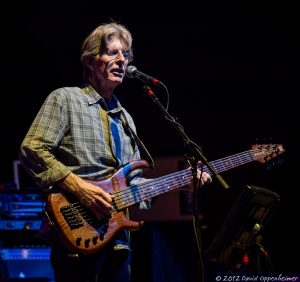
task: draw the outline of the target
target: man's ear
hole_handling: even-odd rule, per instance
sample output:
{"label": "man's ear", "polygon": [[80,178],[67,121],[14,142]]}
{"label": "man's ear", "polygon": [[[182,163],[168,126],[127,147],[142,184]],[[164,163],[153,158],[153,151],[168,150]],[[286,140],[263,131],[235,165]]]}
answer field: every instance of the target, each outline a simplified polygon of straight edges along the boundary
{"label": "man's ear", "polygon": [[93,71],[95,68],[95,64],[94,66],[95,61],[94,57],[88,56],[87,56],[83,58],[83,62],[84,66],[86,66],[88,69]]}

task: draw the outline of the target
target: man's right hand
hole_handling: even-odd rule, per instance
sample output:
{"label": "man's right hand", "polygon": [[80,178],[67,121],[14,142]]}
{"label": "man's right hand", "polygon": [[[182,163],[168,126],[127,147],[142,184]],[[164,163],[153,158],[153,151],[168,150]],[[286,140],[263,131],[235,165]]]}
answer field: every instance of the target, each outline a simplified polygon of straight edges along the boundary
{"label": "man's right hand", "polygon": [[113,206],[111,204],[113,200],[113,196],[106,192],[98,186],[97,186],[86,181],[80,177],[75,174],[71,172],[63,179],[58,182],[58,186],[68,192],[72,193],[79,201],[93,212],[98,218],[102,218],[106,216],[111,214],[113,210]]}

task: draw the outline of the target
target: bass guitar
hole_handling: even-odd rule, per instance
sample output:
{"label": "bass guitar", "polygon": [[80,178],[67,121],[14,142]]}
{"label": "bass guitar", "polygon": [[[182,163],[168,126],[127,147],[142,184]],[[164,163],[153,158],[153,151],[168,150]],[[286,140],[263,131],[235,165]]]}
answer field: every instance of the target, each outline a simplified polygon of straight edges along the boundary
{"label": "bass guitar", "polygon": [[[123,229],[128,230],[137,230],[143,225],[144,221],[133,221],[127,218],[124,212],[124,209],[140,202],[184,186],[188,184],[192,181],[192,173],[190,168],[179,171],[153,179],[146,180],[138,185],[127,186],[127,175],[132,171],[136,169],[144,169],[148,167],[148,163],[144,160],[137,160],[131,162],[117,170],[114,174],[107,178],[98,180],[86,180],[89,182],[100,187],[110,194],[114,196],[113,207],[113,213],[108,217],[103,219],[99,219],[87,208],[83,205],[73,196],[63,191],[56,191],[49,194],[47,199],[48,209],[48,213],[55,224],[61,236],[63,243],[72,251],[83,254],[91,254],[103,248],[114,236],[119,231]],[[264,144],[260,145],[256,144],[249,150],[210,162],[211,166],[219,173],[242,165],[254,161],[265,163],[286,151],[281,144]],[[211,174],[207,167],[203,165],[203,170]]]}

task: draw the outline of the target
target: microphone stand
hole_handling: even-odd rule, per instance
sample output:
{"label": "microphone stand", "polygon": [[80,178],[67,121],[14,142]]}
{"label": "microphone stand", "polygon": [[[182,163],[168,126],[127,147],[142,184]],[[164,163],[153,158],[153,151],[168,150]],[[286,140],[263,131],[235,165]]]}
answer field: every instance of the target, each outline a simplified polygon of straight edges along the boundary
{"label": "microphone stand", "polygon": [[[206,166],[210,171],[213,176],[215,176],[218,181],[225,189],[229,188],[228,184],[225,181],[214,169],[207,160],[205,156],[204,156],[200,147],[188,137],[183,128],[176,120],[165,108],[161,103],[151,88],[146,84],[144,86],[144,90],[158,106],[165,116],[166,120],[170,122],[181,135],[183,139],[186,152],[185,156],[187,160],[191,167],[193,183],[193,211],[194,213],[193,218],[193,222],[195,230],[196,241],[199,258],[199,264],[197,269],[203,269],[203,265],[201,251],[201,237],[200,226],[198,216],[198,203],[196,195],[197,193],[197,186],[198,181],[197,179],[198,161],[200,160],[202,164]],[[197,281],[204,281],[203,274],[203,270],[197,279]],[[202,169],[203,171],[203,165]]]}

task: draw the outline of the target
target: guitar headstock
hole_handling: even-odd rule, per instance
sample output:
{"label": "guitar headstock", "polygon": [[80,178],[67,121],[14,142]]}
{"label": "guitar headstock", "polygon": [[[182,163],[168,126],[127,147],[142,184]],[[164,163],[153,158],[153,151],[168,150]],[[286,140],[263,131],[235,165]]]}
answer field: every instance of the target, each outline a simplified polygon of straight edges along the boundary
{"label": "guitar headstock", "polygon": [[285,149],[284,149],[282,144],[256,144],[251,146],[253,147],[252,148],[253,158],[259,162],[262,163],[268,162],[270,160],[276,157],[285,152]]}

